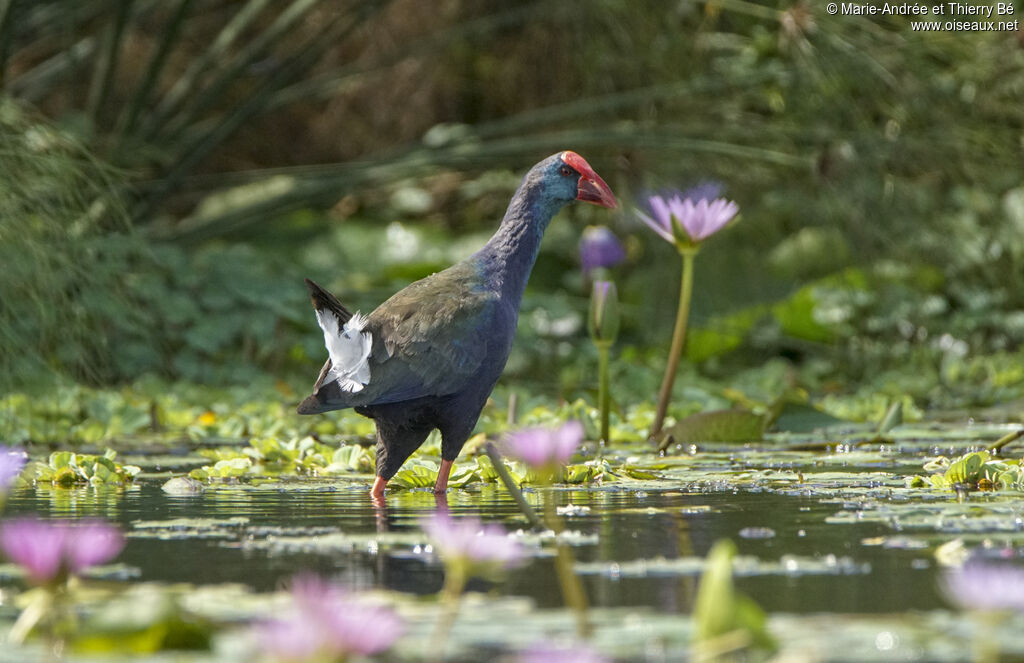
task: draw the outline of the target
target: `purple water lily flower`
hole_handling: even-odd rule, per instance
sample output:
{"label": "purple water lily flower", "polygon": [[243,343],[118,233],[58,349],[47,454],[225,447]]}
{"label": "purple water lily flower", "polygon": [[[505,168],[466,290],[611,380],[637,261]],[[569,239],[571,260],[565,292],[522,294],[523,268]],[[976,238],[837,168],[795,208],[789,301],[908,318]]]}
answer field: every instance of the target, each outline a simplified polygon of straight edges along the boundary
{"label": "purple water lily flower", "polygon": [[353,596],[315,576],[301,575],[294,578],[292,592],[294,607],[289,617],[264,623],[257,627],[259,641],[272,657],[284,661],[335,660],[354,655],[369,656],[388,649],[405,630],[402,621],[394,611],[382,606],[374,605]]}
{"label": "purple water lily flower", "polygon": [[82,524],[68,526],[66,530],[66,541],[64,553],[65,559],[69,572],[76,575],[90,567],[107,562],[117,556],[123,548],[125,544],[123,536],[117,528],[100,521],[87,521]]}
{"label": "purple water lily flower", "polygon": [[969,561],[963,567],[948,572],[940,579],[940,587],[949,601],[969,610],[992,611],[1013,611],[1024,612],[1024,569],[1005,565],[989,564],[977,561]]}
{"label": "purple water lily flower", "polygon": [[77,575],[89,567],[106,562],[116,557],[124,545],[123,536],[117,528],[101,521],[86,521],[79,524],[61,521],[50,522],[34,519],[21,519],[7,522],[0,526],[0,548],[8,559],[22,567],[34,582],[43,584],[57,580],[66,574]]}
{"label": "purple water lily flower", "polygon": [[509,455],[518,459],[535,469],[544,469],[566,464],[583,439],[584,430],[581,423],[577,421],[569,421],[557,429],[537,428],[525,429],[509,435],[505,440],[504,447]]}
{"label": "purple water lily flower", "polygon": [[525,650],[517,659],[518,663],[609,663],[610,659],[596,653],[584,645],[578,644],[568,647],[560,647],[545,643],[538,643]]}
{"label": "purple water lily flower", "polygon": [[23,451],[13,449],[6,451],[0,451],[0,493],[6,492],[19,476],[26,462],[26,457]]}
{"label": "purple water lily flower", "polygon": [[485,525],[478,519],[470,517],[456,520],[446,513],[438,512],[425,519],[422,524],[423,529],[431,538],[442,556],[447,559],[461,559],[474,564],[495,564],[506,568],[514,565],[523,559],[525,553],[517,542],[509,538],[503,528],[495,524]]}
{"label": "purple water lily flower", "polygon": [[268,653],[272,659],[283,661],[311,661],[315,656],[326,655],[324,642],[322,640],[322,627],[316,621],[296,618],[269,621],[257,625],[257,637],[262,649]]}
{"label": "purple water lily flower", "polygon": [[[704,198],[684,198],[679,194],[675,194],[670,197],[658,195],[649,196],[648,203],[653,217],[638,211],[638,216],[661,237],[673,244],[682,242],[697,243],[716,233],[735,217],[739,210],[737,203],[723,198],[711,200]],[[686,237],[677,237],[674,221],[680,226]]]}
{"label": "purple water lily flower", "polygon": [[616,235],[608,228],[604,226],[588,226],[582,233],[579,247],[580,259],[584,275],[589,275],[594,269],[614,267],[623,261],[626,256],[625,249]]}

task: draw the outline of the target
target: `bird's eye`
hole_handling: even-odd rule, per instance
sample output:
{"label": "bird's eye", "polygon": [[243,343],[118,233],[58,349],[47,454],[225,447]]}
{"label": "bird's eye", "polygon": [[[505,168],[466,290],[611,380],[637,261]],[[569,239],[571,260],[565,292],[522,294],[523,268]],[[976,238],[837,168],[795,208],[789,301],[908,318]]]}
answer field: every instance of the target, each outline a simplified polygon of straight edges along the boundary
{"label": "bird's eye", "polygon": [[568,166],[563,165],[559,170],[560,174],[567,177],[571,175],[573,173],[572,169]]}

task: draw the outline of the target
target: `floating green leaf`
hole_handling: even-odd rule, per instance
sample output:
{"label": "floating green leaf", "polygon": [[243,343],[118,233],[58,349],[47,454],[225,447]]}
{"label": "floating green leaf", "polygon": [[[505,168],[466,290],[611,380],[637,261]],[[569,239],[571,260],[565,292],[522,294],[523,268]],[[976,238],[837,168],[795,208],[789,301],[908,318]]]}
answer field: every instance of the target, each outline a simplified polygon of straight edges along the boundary
{"label": "floating green leaf", "polygon": [[131,465],[123,465],[115,461],[116,453],[108,449],[104,455],[81,454],[64,451],[51,453],[46,463],[36,462],[32,464],[28,476],[38,483],[49,483],[60,486],[68,487],[79,484],[120,486],[130,484],[136,475],[141,471],[139,467]]}

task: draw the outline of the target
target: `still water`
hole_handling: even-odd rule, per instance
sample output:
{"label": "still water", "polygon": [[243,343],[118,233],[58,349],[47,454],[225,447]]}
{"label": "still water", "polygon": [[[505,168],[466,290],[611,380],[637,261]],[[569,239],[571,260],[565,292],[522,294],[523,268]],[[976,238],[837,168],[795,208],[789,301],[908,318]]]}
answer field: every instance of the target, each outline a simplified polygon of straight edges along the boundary
{"label": "still water", "polygon": [[[682,558],[704,557],[714,542],[725,537],[736,542],[740,554],[772,564],[791,562],[789,571],[740,573],[736,585],[771,613],[887,613],[943,607],[937,587],[935,562],[930,550],[863,544],[892,531],[879,523],[835,525],[825,521],[843,506],[813,498],[754,491],[698,492],[612,488],[557,491],[558,505],[575,507],[566,517],[567,527],[580,536],[573,547],[591,604],[596,607],[648,606],[662,613],[691,613],[696,589],[696,574],[664,571],[658,564]],[[92,489],[20,489],[9,496],[5,516],[33,513],[46,518],[102,517],[120,525],[130,539],[118,560],[129,567],[134,580],[203,584],[242,583],[257,591],[275,590],[300,570],[316,570],[356,590],[381,588],[414,594],[438,592],[444,579],[439,561],[415,541],[419,519],[438,508],[433,495],[424,491],[394,491],[383,508],[372,504],[362,483],[307,480],[261,488],[221,486],[194,496],[170,496],[161,491],[159,480],[143,480],[121,493]],[[482,583],[470,587],[532,599],[538,607],[562,606],[551,555],[540,554],[496,586]],[[445,500],[452,515],[471,514],[514,531],[525,528],[525,522],[504,490],[488,485],[472,492],[453,490]],[[321,537],[339,534],[351,535],[356,542],[350,549],[310,545],[270,545],[299,536]],[[201,519],[196,525],[154,530],[152,526],[178,519]],[[824,562],[831,570],[808,572],[792,559]],[[637,560],[651,563],[645,572],[636,573]]]}

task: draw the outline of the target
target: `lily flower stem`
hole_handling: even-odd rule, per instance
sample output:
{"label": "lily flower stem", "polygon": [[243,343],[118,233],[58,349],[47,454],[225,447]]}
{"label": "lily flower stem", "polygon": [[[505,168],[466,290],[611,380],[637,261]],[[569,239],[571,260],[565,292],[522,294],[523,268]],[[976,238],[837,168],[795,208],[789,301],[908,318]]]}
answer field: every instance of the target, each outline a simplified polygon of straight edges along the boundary
{"label": "lily flower stem", "polygon": [[610,394],[609,364],[610,350],[610,343],[601,342],[597,344],[599,359],[599,390],[598,403],[600,415],[600,441],[603,446],[607,446],[610,442],[609,426]]}
{"label": "lily flower stem", "polygon": [[573,555],[567,544],[560,540],[560,535],[563,530],[562,524],[557,515],[553,492],[549,487],[544,493],[545,517],[548,528],[555,534],[556,550],[556,571],[561,587],[564,599],[575,615],[577,636],[581,639],[588,638],[591,633],[591,627],[589,621],[587,599],[581,581],[573,571],[574,561]]}
{"label": "lily flower stem", "polygon": [[462,563],[446,565],[444,584],[441,591],[441,603],[439,616],[432,639],[432,648],[435,656],[434,660],[439,662],[444,660],[444,654],[449,637],[460,607],[461,598],[466,582],[465,568]]}
{"label": "lily flower stem", "polygon": [[515,483],[508,470],[500,453],[493,444],[487,443],[484,448],[499,478],[513,498],[522,513],[533,528],[540,530],[544,529],[545,525],[527,501],[519,487]]}
{"label": "lily flower stem", "polygon": [[664,377],[659,393],[657,409],[650,436],[654,437],[661,432],[664,420],[671,397],[680,357],[685,341],[692,294],[693,278],[693,263],[698,250],[694,247],[679,248],[682,259],[681,286],[675,326]]}
{"label": "lily flower stem", "polygon": [[999,642],[996,635],[997,629],[1006,616],[997,612],[983,611],[972,612],[974,618],[975,632],[972,644],[973,648],[973,663],[997,663],[1001,659]]}

